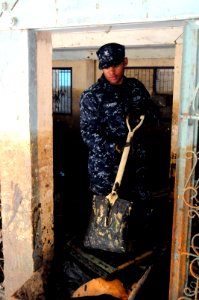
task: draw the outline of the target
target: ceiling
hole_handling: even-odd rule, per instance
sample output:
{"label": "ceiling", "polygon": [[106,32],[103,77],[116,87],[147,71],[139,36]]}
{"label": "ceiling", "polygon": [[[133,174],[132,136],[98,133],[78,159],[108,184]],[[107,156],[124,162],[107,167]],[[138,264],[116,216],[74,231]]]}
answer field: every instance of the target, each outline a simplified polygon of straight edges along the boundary
{"label": "ceiling", "polygon": [[68,28],[67,30],[57,30],[52,32],[53,58],[55,60],[61,60],[96,59],[96,50],[103,44],[111,42],[117,42],[126,45],[126,54],[129,59],[150,58],[174,58],[175,54],[175,45],[182,42],[183,29],[186,22],[185,20],[183,21],[175,21],[140,23],[135,24],[135,23],[102,26],[92,27]]}

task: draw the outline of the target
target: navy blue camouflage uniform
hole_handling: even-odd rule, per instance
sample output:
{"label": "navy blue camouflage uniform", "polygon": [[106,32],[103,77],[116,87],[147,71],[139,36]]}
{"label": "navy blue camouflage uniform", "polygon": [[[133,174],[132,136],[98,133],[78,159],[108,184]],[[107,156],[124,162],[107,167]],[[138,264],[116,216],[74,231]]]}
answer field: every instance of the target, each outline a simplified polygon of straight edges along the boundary
{"label": "navy blue camouflage uniform", "polygon": [[[150,95],[142,83],[136,79],[124,77],[122,85],[111,85],[102,74],[98,81],[82,93],[80,100],[80,127],[83,140],[88,147],[89,152],[88,159],[88,170],[90,178],[90,188],[93,193],[97,195],[108,195],[112,189],[121,157],[121,155],[116,149],[117,145],[121,150],[125,143],[127,135],[126,116],[130,114],[130,124],[133,129],[140,120],[140,115],[144,114],[145,118],[144,122],[146,127],[150,120],[154,118],[154,107],[150,99]],[[146,200],[149,196],[149,191],[147,185],[146,170],[146,155],[143,129],[140,128],[135,134],[132,141],[132,151],[130,152],[127,164],[121,186],[118,192],[119,196],[131,201],[142,200]]]}

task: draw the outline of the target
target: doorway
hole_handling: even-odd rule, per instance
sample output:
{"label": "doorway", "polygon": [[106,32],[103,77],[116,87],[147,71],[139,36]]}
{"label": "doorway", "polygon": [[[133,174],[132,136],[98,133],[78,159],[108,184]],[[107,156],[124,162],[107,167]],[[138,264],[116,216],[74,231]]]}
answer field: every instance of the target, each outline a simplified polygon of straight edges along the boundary
{"label": "doorway", "polygon": [[[88,188],[89,184],[87,169],[87,150],[81,138],[78,123],[78,119],[73,118],[73,115],[54,114],[53,119],[54,161],[54,180],[55,226],[55,252],[59,260],[59,274],[64,275],[60,281],[64,283],[60,288],[61,292],[70,293],[71,285],[68,292],[65,284],[68,280],[68,275],[64,274],[64,270],[72,268],[71,261],[74,263],[74,259],[69,259],[65,251],[65,247],[70,239],[75,237],[79,240],[83,237],[87,228],[91,210],[91,196]],[[160,263],[153,276],[153,280],[150,278],[144,293],[152,292],[156,280],[159,276],[158,273],[162,267],[166,269],[160,286],[162,290],[157,293],[157,300],[164,292],[165,300],[169,299],[168,298],[170,250],[171,238],[172,208],[172,204],[169,191],[171,187],[169,174],[170,170],[170,146],[171,136],[172,84],[167,81],[174,81],[168,75],[168,69],[173,76],[173,67],[167,68],[144,67],[140,68],[126,68],[126,76],[130,77],[134,76],[143,81],[147,85],[154,102],[158,105],[161,112],[161,124],[158,132],[150,134],[150,154],[151,184],[153,195],[153,206],[154,214],[153,223],[153,228],[156,228],[155,238],[158,246],[164,244],[166,250]],[[161,74],[166,70],[166,75],[163,81],[168,89],[163,84],[164,93],[157,92],[160,85],[160,81],[156,73]],[[146,80],[151,77],[150,85]],[[84,276],[89,276],[88,269]],[[77,282],[72,284],[77,288]],[[79,267],[78,263],[75,267],[75,270]],[[80,265],[84,270],[85,266]],[[83,271],[80,269],[79,274]],[[139,74],[135,74],[140,70]],[[76,124],[73,123],[76,119]]]}

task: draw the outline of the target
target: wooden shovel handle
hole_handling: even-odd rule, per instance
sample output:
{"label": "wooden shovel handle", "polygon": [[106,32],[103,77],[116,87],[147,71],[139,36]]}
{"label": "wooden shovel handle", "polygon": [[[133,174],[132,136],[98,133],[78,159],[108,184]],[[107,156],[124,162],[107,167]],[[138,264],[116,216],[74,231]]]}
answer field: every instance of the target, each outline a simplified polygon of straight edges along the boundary
{"label": "wooden shovel handle", "polygon": [[125,144],[121,159],[115,181],[113,186],[112,191],[107,197],[111,204],[115,204],[114,203],[118,197],[117,192],[117,191],[120,186],[124,172],[126,164],[130,149],[130,143],[133,137],[136,130],[140,128],[144,120],[144,115],[141,115],[140,117],[140,121],[136,127],[132,129],[130,128],[129,121],[129,116],[127,116],[126,123],[127,123],[128,131],[129,131],[127,137],[126,144]]}

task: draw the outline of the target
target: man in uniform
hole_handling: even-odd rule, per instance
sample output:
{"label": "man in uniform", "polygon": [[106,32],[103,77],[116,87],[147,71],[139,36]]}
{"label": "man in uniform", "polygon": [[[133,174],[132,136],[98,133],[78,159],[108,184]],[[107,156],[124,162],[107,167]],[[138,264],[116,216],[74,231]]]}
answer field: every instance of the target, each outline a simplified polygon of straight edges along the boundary
{"label": "man in uniform", "polygon": [[[145,119],[144,123],[148,125],[150,120],[155,120],[155,110],[149,94],[144,85],[138,80],[134,78],[126,78],[124,75],[124,70],[128,63],[128,59],[125,55],[125,47],[117,43],[108,43],[99,48],[97,54],[99,61],[99,68],[103,73],[97,82],[83,92],[80,99],[80,127],[83,140],[88,147],[89,152],[88,163],[88,168],[90,179],[90,188],[93,193],[97,195],[107,195],[111,192],[121,157],[122,149],[125,143],[127,135],[126,116],[130,114],[130,124],[132,128],[138,124],[141,115],[145,115]],[[143,200],[148,198],[149,192],[146,186],[146,155],[143,140],[143,130],[139,129],[140,135],[137,131],[132,142],[132,147],[133,151],[130,156],[121,186],[119,195],[129,198],[129,200]],[[134,163],[128,163],[131,159]]]}

